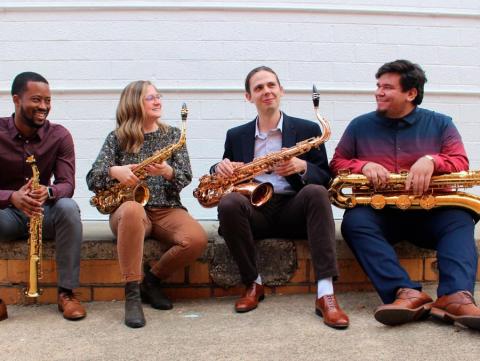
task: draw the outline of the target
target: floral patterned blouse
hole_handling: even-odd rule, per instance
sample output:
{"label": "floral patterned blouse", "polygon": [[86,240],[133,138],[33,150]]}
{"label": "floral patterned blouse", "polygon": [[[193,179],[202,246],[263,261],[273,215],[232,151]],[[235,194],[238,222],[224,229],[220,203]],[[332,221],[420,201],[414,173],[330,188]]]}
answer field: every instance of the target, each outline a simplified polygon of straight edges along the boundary
{"label": "floral patterned blouse", "polygon": [[[178,142],[180,137],[180,129],[175,127],[167,126],[166,130],[159,129],[154,132],[144,134],[144,141],[138,153],[128,153],[120,149],[117,137],[114,131],[110,132],[105,141],[97,158],[92,166],[86,177],[88,188],[92,191],[98,191],[110,187],[118,182],[117,180],[112,178],[107,174],[110,167],[120,165],[137,164],[141,162],[152,155],[155,151],[160,150]],[[150,176],[145,179],[150,191],[150,199],[145,207],[184,208],[180,200],[180,191],[192,181],[192,174],[190,162],[185,144],[180,149],[173,153],[172,157],[166,160],[174,171],[174,177],[170,182],[160,176]]]}

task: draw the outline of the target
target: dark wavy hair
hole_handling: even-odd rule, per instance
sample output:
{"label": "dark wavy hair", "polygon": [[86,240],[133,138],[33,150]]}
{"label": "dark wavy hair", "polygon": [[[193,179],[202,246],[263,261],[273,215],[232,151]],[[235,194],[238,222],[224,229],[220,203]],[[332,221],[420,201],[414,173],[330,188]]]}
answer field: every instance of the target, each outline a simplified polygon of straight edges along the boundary
{"label": "dark wavy hair", "polygon": [[427,80],[424,70],[417,64],[415,64],[407,60],[395,60],[395,61],[386,63],[380,67],[375,75],[377,79],[386,73],[395,73],[400,75],[400,84],[404,92],[405,92],[413,88],[417,89],[417,95],[413,102],[416,106],[422,104],[424,93],[424,86]]}

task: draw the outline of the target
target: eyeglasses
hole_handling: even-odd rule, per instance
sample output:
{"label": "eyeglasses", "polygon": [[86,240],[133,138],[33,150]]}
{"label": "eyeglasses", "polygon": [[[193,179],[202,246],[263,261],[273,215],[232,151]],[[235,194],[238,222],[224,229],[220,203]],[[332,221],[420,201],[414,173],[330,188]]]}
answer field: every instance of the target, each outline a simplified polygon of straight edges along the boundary
{"label": "eyeglasses", "polygon": [[154,94],[156,95],[150,94],[152,95],[145,96],[144,99],[145,101],[150,102],[154,101],[155,100],[159,101],[161,100],[163,96],[160,94]]}

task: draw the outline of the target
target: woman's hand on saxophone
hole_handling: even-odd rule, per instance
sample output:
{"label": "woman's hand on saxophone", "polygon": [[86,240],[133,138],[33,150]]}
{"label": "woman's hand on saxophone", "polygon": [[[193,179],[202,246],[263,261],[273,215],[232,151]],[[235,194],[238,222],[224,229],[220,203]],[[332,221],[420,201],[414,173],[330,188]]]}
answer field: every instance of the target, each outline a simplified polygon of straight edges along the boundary
{"label": "woman's hand on saxophone", "polygon": [[363,166],[362,171],[363,175],[365,175],[370,182],[374,187],[374,189],[380,189],[384,188],[387,184],[390,176],[390,172],[386,168],[379,164],[374,162],[368,162]]}
{"label": "woman's hand on saxophone", "polygon": [[172,167],[165,161],[162,161],[164,162],[151,164],[145,167],[145,169],[150,176],[161,176],[167,180],[167,181],[171,181],[174,177],[174,171]]}
{"label": "woman's hand on saxophone", "polygon": [[139,178],[131,171],[138,165],[134,164],[128,164],[130,165],[118,166],[114,166],[110,167],[109,172],[110,177],[114,178],[120,182],[122,184],[126,185],[130,185],[132,186],[137,184],[140,182]]}
{"label": "woman's hand on saxophone", "polygon": [[32,197],[30,193],[32,192],[31,189],[32,180],[31,179],[18,190],[12,193],[10,200],[11,204],[16,208],[23,212],[26,216],[31,217],[42,214],[43,210],[42,205],[44,203]]}
{"label": "woman's hand on saxophone", "polygon": [[220,162],[216,165],[215,172],[222,177],[229,177],[233,175],[233,173],[234,169],[244,164],[243,162],[234,162],[230,161],[227,157]]}
{"label": "woman's hand on saxophone", "polygon": [[431,178],[434,171],[434,163],[428,158],[423,156],[416,161],[411,167],[406,179],[405,190],[408,191],[411,187],[414,195],[421,195],[426,192],[429,188]]}

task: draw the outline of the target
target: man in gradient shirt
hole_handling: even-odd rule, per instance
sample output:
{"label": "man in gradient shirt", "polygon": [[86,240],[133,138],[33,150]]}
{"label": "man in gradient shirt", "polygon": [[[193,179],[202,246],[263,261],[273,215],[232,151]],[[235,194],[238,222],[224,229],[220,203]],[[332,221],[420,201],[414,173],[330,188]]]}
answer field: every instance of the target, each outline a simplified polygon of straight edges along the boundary
{"label": "man in gradient shirt", "polygon": [[[480,329],[480,310],[475,304],[473,295],[477,269],[477,252],[474,236],[474,227],[478,217],[463,208],[451,207],[441,207],[430,210],[401,210],[397,208],[387,208],[376,210],[369,206],[357,206],[345,212],[342,224],[342,234],[375,287],[384,304],[375,311],[376,320],[387,325],[396,325],[425,318],[430,314],[448,322],[455,321],[472,328]],[[408,172],[404,192],[420,196],[427,191],[432,175],[468,170],[468,161],[461,138],[450,117],[417,107],[422,102],[426,77],[421,67],[406,60],[397,60],[384,64],[377,72],[376,111],[357,117],[349,124],[338,145],[330,165],[334,175],[343,170],[363,174],[380,193],[391,173]],[[404,239],[422,247],[436,250],[439,270],[439,284],[435,303],[422,289],[421,284],[412,281],[399,263],[392,244]]]}

